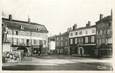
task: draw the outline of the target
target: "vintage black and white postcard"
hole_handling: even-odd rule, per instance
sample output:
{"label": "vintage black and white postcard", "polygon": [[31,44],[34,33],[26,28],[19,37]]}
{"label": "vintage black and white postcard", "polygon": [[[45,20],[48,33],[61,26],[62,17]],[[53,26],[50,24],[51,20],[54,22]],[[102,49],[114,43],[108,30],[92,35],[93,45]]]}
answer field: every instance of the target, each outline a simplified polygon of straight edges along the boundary
{"label": "vintage black and white postcard", "polygon": [[82,71],[80,72],[89,71],[95,72],[95,71],[99,72],[102,71],[109,72],[113,72],[114,70],[114,65],[113,61],[114,55],[113,50],[114,52],[114,45],[113,47],[114,41],[113,33],[114,29],[114,21],[113,23],[114,17],[114,0],[2,0],[1,29],[1,59],[2,63],[1,70],[6,72],[11,71],[23,71],[27,72],[32,71],[32,72],[37,71],[75,71],[73,72]]}

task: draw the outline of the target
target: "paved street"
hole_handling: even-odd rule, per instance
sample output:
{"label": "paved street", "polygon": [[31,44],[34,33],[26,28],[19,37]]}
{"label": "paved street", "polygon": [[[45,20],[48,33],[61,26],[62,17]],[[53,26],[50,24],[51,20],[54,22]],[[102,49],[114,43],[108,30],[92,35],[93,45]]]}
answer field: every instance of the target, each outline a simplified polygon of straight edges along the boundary
{"label": "paved street", "polygon": [[86,70],[84,71],[89,70],[94,70],[92,71],[97,70],[95,71],[100,70],[98,71],[103,70],[112,70],[112,68],[111,59],[100,59],[92,58],[76,57],[70,56],[56,55],[58,56],[54,55],[49,55],[51,56],[47,56],[31,57],[25,57],[22,62],[18,63],[4,63],[2,69],[5,70],[25,70],[23,71],[28,70],[26,71],[31,70],[39,70],[37,71],[41,70],[39,71],[44,70],[42,71],[47,70],[62,70],[60,71],[68,70],[66,71],[72,70],[76,70],[74,71],[79,70],[77,71],[82,70]]}

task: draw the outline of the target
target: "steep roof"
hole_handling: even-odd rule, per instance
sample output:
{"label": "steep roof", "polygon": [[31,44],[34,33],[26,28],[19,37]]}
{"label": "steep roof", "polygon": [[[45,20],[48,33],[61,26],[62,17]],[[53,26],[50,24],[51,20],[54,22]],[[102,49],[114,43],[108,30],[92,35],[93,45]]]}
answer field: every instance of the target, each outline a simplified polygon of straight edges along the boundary
{"label": "steep roof", "polygon": [[[13,29],[21,30],[26,31],[38,32],[43,33],[48,33],[48,31],[46,27],[44,25],[36,23],[30,22],[30,23],[26,21],[14,20],[10,20],[6,18],[2,18],[3,25],[4,24],[6,24],[8,28]],[[20,28],[23,27],[23,29]]]}
{"label": "steep roof", "polygon": [[107,21],[112,20],[112,16],[110,15],[111,16],[107,16],[96,22],[96,24],[100,23],[101,22],[109,22]]}
{"label": "steep roof", "polygon": [[74,30],[70,30],[73,31],[85,29],[96,27],[96,25],[93,25],[91,26],[85,27],[87,26],[83,27],[80,27]]}

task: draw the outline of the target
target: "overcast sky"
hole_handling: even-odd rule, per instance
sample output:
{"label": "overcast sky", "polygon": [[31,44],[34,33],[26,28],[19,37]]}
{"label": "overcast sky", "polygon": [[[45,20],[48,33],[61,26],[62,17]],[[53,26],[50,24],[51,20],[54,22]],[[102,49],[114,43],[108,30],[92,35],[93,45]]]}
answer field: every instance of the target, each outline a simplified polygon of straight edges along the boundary
{"label": "overcast sky", "polygon": [[8,16],[8,14],[12,14],[13,15],[13,19],[15,19],[27,21],[28,16],[29,17],[31,18],[31,22],[35,22],[37,23],[44,24],[48,30],[49,31],[49,35],[54,35],[59,33],[60,32],[64,32],[66,31],[68,27],[70,27],[74,24],[78,24],[78,27],[85,26],[85,23],[86,25],[87,21],[91,21],[92,24],[90,25],[94,25],[97,20],[99,20],[99,15],[100,13],[104,14],[104,16],[110,15],[110,11],[112,8],[114,2],[113,1],[115,0],[2,0],[2,7],[4,14],[4,16]]}

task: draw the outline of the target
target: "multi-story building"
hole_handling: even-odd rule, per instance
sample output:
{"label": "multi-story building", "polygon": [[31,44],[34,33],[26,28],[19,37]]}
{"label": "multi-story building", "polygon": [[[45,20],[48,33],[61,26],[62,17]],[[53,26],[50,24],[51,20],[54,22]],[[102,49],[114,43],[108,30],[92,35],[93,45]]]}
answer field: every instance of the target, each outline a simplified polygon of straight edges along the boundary
{"label": "multi-story building", "polygon": [[101,15],[100,13],[100,17],[99,21],[96,22],[96,26],[97,32],[96,30],[97,34],[96,36],[97,40],[97,46],[98,54],[96,55],[101,56],[106,57],[104,56],[108,57],[106,56],[112,56],[112,14],[109,16],[103,17],[102,13]]}
{"label": "multi-story building", "polygon": [[48,47],[48,35],[47,37],[48,31],[44,25],[36,23],[31,22],[29,17],[28,20],[29,21],[24,21],[16,20],[12,19],[12,15],[9,15],[9,18],[2,18],[2,22],[3,32],[2,30],[3,36],[3,43],[8,42],[9,42],[12,48],[13,49],[17,49],[17,47],[22,46],[24,46],[28,48],[39,48],[39,45],[42,45],[44,49],[41,49],[45,51],[46,49],[44,48]]}
{"label": "multi-story building", "polygon": [[63,54],[68,55],[70,53],[69,44],[69,31],[66,32],[62,34],[61,33],[58,35],[56,35],[56,40],[55,38],[56,42],[56,50],[57,54]]}
{"label": "multi-story building", "polygon": [[55,36],[50,36],[48,39],[48,53],[51,54],[56,53],[54,52],[56,47],[55,44],[56,44],[55,40]]}
{"label": "multi-story building", "polygon": [[69,38],[70,52],[71,54],[75,54],[79,56],[85,56],[94,55],[94,52],[96,48],[96,26],[95,25],[91,26],[90,23],[90,22],[89,20],[87,25],[86,23],[86,27],[77,28],[77,24],[74,25],[72,31],[71,30],[69,34]]}

